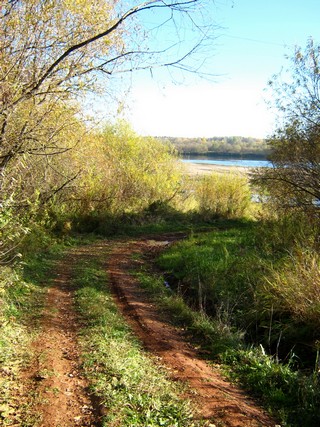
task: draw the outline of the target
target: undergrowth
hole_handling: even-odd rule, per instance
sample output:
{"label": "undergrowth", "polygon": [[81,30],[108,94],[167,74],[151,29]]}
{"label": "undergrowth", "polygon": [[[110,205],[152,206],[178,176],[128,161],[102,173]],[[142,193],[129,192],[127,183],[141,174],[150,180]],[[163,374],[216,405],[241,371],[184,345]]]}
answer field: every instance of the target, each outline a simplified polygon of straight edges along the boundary
{"label": "undergrowth", "polygon": [[[189,330],[191,334],[212,357],[230,366],[228,372],[263,402],[264,406],[279,418],[282,426],[296,426],[307,425],[315,427],[320,423],[319,407],[320,403],[319,370],[319,344],[314,326],[319,312],[308,294],[303,295],[302,286],[317,287],[318,274],[312,275],[317,269],[316,255],[300,256],[303,269],[297,264],[293,267],[300,272],[299,288],[292,279],[292,256],[283,248],[276,253],[265,251],[254,224],[249,224],[194,236],[177,243],[160,255],[158,263],[165,272],[162,278],[141,269],[135,273],[143,286],[148,288],[161,306],[172,313],[173,318]],[[307,308],[304,312],[308,319],[301,317],[302,305]],[[285,304],[285,297],[290,292],[290,302]],[[300,342],[301,338],[308,341],[307,346]],[[318,293],[313,292],[313,301]],[[287,281],[280,280],[282,274]],[[299,277],[296,270],[294,277]]]}
{"label": "undergrowth", "polygon": [[[288,250],[284,247],[276,252],[270,251],[268,246],[260,239],[260,225],[247,223],[238,228],[234,226],[209,233],[195,234],[188,239],[178,243],[159,257],[158,264],[164,271],[173,289],[179,294],[193,307],[224,323],[245,332],[245,338],[248,343],[262,344],[267,351],[281,359],[287,359],[293,347],[300,369],[313,368],[317,352],[316,342],[319,338],[320,297],[319,288],[320,262],[319,254],[313,249],[295,247]],[[300,336],[303,331],[304,339]]]}
{"label": "undergrowth", "polygon": [[75,283],[77,287],[76,298],[78,309],[85,325],[81,335],[84,357],[83,367],[91,384],[91,390],[99,399],[101,403],[107,410],[103,420],[104,426],[179,426],[183,427],[200,425],[193,421],[190,404],[179,396],[182,390],[180,386],[169,381],[157,362],[152,357],[147,356],[119,313],[108,288],[106,275],[99,266],[90,264],[79,268],[75,279]]}
{"label": "undergrowth", "polygon": [[319,378],[317,372],[311,375],[304,375],[289,364],[282,364],[276,358],[266,354],[262,346],[256,347],[245,345],[242,332],[225,324],[220,320],[211,318],[207,315],[196,310],[192,310],[180,296],[166,288],[163,280],[156,276],[141,271],[135,273],[143,287],[149,291],[162,309],[169,312],[173,320],[184,327],[190,334],[190,338],[196,342],[200,350],[205,350],[205,354],[211,353],[209,357],[224,363],[226,375],[239,382],[248,390],[261,401],[265,408],[278,418],[283,426],[299,427],[305,425],[316,427],[320,421],[318,410],[320,403],[320,397]]}
{"label": "undergrowth", "polygon": [[274,358],[266,354],[262,346],[257,348],[244,348],[239,351],[231,348],[221,355],[221,360],[232,368],[229,372],[230,377],[242,383],[252,394],[261,399],[265,406],[278,416],[282,422],[282,426],[293,426],[297,427],[306,426],[310,426],[315,427],[320,425],[320,415],[319,411],[320,403],[320,390],[319,375],[317,371],[310,375],[305,375],[301,372],[294,369],[290,363],[284,364],[279,362]]}

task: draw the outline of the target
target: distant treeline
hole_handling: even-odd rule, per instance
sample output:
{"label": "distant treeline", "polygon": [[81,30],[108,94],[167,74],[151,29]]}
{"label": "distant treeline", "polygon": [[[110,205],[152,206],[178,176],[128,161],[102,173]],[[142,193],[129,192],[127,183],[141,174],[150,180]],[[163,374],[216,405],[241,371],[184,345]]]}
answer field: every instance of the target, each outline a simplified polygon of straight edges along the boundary
{"label": "distant treeline", "polygon": [[180,154],[205,155],[220,155],[229,156],[233,155],[239,157],[243,156],[265,158],[269,154],[267,143],[265,139],[260,139],[249,137],[232,136],[230,137],[195,138],[171,137],[158,137],[157,139],[164,141],[169,141],[173,144]]}

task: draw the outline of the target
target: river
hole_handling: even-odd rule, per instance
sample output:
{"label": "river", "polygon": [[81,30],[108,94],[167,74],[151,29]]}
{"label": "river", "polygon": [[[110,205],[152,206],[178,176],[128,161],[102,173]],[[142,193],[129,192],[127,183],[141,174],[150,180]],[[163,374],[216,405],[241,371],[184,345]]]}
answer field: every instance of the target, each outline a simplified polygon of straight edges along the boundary
{"label": "river", "polygon": [[182,161],[185,163],[206,164],[211,165],[227,166],[231,166],[249,168],[268,167],[272,167],[272,164],[267,160],[258,159],[232,158],[201,156],[194,156],[193,159],[190,155],[188,156],[182,156]]}

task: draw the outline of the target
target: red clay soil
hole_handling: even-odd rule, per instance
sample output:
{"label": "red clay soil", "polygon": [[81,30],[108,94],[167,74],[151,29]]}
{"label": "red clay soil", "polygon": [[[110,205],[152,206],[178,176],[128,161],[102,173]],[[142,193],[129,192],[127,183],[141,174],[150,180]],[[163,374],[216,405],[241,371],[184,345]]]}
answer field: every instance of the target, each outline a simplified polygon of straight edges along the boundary
{"label": "red clay soil", "polygon": [[133,242],[122,242],[117,244],[109,257],[108,268],[113,288],[118,298],[119,305],[132,328],[149,351],[159,357],[164,365],[168,368],[173,379],[188,383],[190,392],[187,397],[195,402],[198,409],[197,419],[210,421],[214,426],[242,427],[275,426],[276,423],[241,390],[224,379],[219,372],[219,366],[209,366],[198,353],[187,341],[183,332],[169,324],[163,317],[141,289],[134,278],[129,273],[134,263],[132,254],[141,254],[156,250],[161,245],[169,243],[166,239],[164,241],[144,240]]}
{"label": "red clay soil", "polygon": [[43,316],[41,333],[33,345],[34,353],[35,354],[32,369],[28,370],[24,379],[25,388],[29,389],[30,394],[36,396],[32,410],[35,416],[34,425],[44,427],[96,426],[96,416],[89,396],[86,390],[87,384],[81,373],[77,340],[76,335],[78,328],[78,322],[74,311],[72,291],[70,284],[71,274],[71,267],[75,260],[71,255],[58,264],[53,285],[48,290]]}
{"label": "red clay soil", "polygon": [[99,412],[95,410],[87,390],[88,385],[82,374],[78,350],[77,335],[79,324],[74,310],[73,291],[71,284],[72,270],[74,266],[85,261],[89,257],[104,257],[106,265],[118,303],[132,328],[149,351],[159,357],[162,365],[166,366],[172,378],[188,384],[186,397],[194,402],[198,412],[195,418],[206,421],[206,425],[220,427],[241,427],[276,426],[274,422],[242,391],[222,378],[219,372],[219,366],[213,367],[208,365],[187,341],[182,331],[169,324],[150,301],[130,272],[135,265],[133,254],[149,254],[168,244],[170,239],[177,239],[178,236],[169,237],[165,236],[162,241],[144,239],[133,241],[101,242],[72,250],[65,259],[57,264],[55,281],[49,290],[43,316],[41,333],[34,344],[35,357],[32,366],[21,380],[27,402],[21,397],[21,405],[30,404],[33,421],[23,425],[50,427],[98,426],[102,424]]}

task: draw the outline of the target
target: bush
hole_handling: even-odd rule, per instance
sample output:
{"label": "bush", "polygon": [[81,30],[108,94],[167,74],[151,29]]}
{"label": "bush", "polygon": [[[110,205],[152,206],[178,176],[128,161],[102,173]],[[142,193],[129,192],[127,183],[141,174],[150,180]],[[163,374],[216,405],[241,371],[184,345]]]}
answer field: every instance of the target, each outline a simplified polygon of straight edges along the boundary
{"label": "bush", "polygon": [[237,218],[245,216],[248,212],[250,204],[250,191],[247,179],[242,176],[234,174],[223,174],[214,173],[200,179],[196,188],[196,196],[199,206],[199,212],[207,218]]}
{"label": "bush", "polygon": [[175,151],[171,145],[162,143],[152,138],[140,137],[124,122],[119,122],[115,125],[107,125],[101,134],[93,135],[86,145],[82,147],[75,155],[77,162],[85,164],[77,186],[74,190],[73,199],[68,202],[73,203],[80,214],[88,214],[92,213],[118,215],[141,212],[149,206],[155,203],[165,203],[173,199],[180,187],[181,175],[181,166],[176,157]]}
{"label": "bush", "polygon": [[263,208],[260,212],[260,220],[257,225],[256,242],[261,251],[278,256],[293,250],[296,246],[301,247],[317,249],[319,242],[319,225],[318,221],[313,221],[309,216],[304,214],[300,211],[287,211],[278,212],[272,201],[263,205]]}

